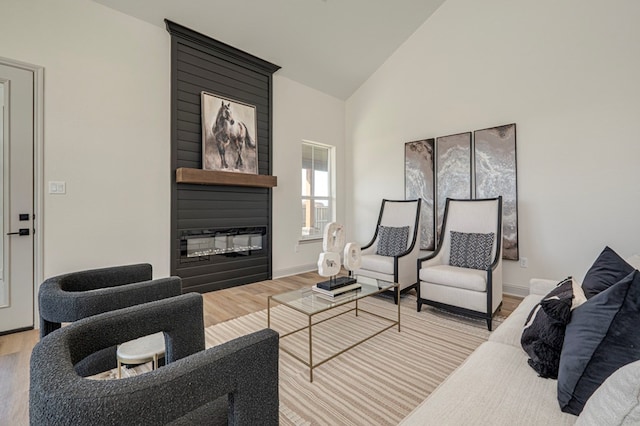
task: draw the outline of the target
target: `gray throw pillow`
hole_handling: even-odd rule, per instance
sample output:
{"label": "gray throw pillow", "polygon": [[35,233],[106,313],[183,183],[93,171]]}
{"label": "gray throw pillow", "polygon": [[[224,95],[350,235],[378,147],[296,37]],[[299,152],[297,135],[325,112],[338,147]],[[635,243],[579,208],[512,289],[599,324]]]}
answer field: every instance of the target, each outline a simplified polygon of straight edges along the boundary
{"label": "gray throw pillow", "polygon": [[640,425],[640,403],[638,397],[640,393],[640,361],[636,361],[620,368],[610,376],[604,382],[593,394],[588,400],[576,423],[576,426],[605,425]]}
{"label": "gray throw pillow", "polygon": [[378,233],[378,241],[376,254],[384,256],[397,256],[406,251],[409,237],[409,226],[399,227],[395,227],[379,226]]}
{"label": "gray throw pillow", "polygon": [[493,246],[494,233],[489,233],[485,234],[479,233],[466,233],[451,231],[450,259],[449,264],[453,266],[474,269],[487,270],[491,264],[491,254]]}

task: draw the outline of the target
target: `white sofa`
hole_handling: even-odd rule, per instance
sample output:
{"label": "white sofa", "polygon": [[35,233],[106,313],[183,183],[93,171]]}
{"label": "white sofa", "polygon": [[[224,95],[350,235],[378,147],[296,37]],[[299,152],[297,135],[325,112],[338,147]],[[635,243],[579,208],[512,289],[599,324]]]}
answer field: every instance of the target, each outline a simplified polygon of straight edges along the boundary
{"label": "white sofa", "polygon": [[[489,340],[481,345],[442,383],[399,424],[405,425],[545,425],[607,426],[612,425],[640,425],[640,360],[619,369],[600,386],[588,401],[580,417],[564,413],[560,410],[557,398],[557,380],[540,378],[527,362],[528,356],[521,347],[520,340],[524,324],[531,310],[560,281],[531,279],[529,293],[512,314],[490,335]],[[640,253],[624,259],[628,263],[640,271]]]}
{"label": "white sofa", "polygon": [[465,362],[457,369],[428,397],[402,421],[401,425],[545,425],[573,425],[579,417],[561,412],[557,399],[557,380],[539,378],[538,374],[527,364],[528,357],[520,345],[522,329],[528,315],[533,308],[559,281],[532,279],[530,283],[530,293],[513,312],[491,335],[488,341],[479,346]]}

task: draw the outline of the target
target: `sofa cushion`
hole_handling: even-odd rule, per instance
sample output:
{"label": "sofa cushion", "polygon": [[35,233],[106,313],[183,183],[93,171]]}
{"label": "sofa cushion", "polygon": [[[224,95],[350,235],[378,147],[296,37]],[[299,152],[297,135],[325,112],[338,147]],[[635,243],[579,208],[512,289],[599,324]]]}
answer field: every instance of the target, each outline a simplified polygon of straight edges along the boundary
{"label": "sofa cushion", "polygon": [[409,226],[397,227],[389,227],[380,225],[378,231],[378,237],[376,254],[383,256],[398,256],[406,251],[409,237]]}
{"label": "sofa cushion", "polygon": [[636,361],[617,370],[594,392],[587,402],[576,424],[585,426],[596,425],[640,425],[640,361]]}
{"label": "sofa cushion", "polygon": [[490,341],[506,344],[512,346],[521,350],[521,338],[523,327],[530,312],[540,301],[541,297],[540,295],[529,295],[523,299],[515,310],[506,318],[504,322],[497,327],[490,335],[489,340]]}
{"label": "sofa cushion", "polygon": [[491,255],[495,233],[489,233],[485,234],[479,233],[466,233],[451,231],[450,256],[449,264],[452,266],[483,270],[487,270],[491,264]]}
{"label": "sofa cushion", "polygon": [[615,252],[611,248],[607,246],[603,250],[585,275],[582,285],[585,294],[588,299],[605,290],[619,281],[635,269],[630,265]]}
{"label": "sofa cushion", "polygon": [[420,280],[427,282],[453,287],[482,292],[487,291],[486,278],[487,272],[481,270],[457,267],[448,265],[437,265],[421,269],[419,273]]}
{"label": "sofa cushion", "polygon": [[557,280],[542,279],[536,278],[531,278],[529,284],[529,294],[539,295],[540,297],[544,296],[550,292],[554,288],[555,288],[558,282]]}
{"label": "sofa cushion", "polygon": [[560,361],[558,377],[558,400],[563,411],[578,415],[594,391],[618,368],[640,359],[640,284],[640,272],[635,270],[621,280],[593,297],[573,311],[571,320],[567,326]]}
{"label": "sofa cushion", "polygon": [[537,375],[526,363],[526,354],[519,348],[494,342],[485,342],[476,349],[469,358],[442,383],[438,386],[434,392],[399,424],[404,425],[485,425],[502,426],[520,424],[561,426],[574,424],[576,417],[559,411],[555,397],[556,381],[540,379]]}
{"label": "sofa cushion", "polygon": [[528,364],[543,378],[557,378],[560,356],[564,339],[565,329],[571,317],[571,310],[581,304],[586,300],[579,285],[570,277],[562,281],[541,300],[539,304],[534,307],[527,318],[522,334],[521,341],[522,347],[529,356]]}
{"label": "sofa cushion", "polygon": [[363,255],[361,258],[361,263],[360,270],[367,270],[377,272],[384,274],[393,275],[394,273],[394,258],[392,257],[370,254],[372,255]]}

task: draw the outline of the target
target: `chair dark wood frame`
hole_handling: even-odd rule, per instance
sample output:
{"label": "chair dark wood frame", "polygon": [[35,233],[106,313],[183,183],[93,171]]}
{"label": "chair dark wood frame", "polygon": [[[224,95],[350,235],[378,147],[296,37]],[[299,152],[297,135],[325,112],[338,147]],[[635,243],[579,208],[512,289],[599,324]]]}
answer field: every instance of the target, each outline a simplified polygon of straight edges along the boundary
{"label": "chair dark wood frame", "polygon": [[[417,202],[417,212],[414,225],[412,241],[406,251],[396,256],[393,256],[394,260],[394,282],[398,284],[398,259],[411,253],[413,250],[418,238],[421,209],[421,199],[401,200],[395,200],[383,199],[375,230],[373,237],[369,243],[361,248],[363,250],[372,246],[378,237],[378,232],[384,211],[385,205],[388,202],[398,203],[409,202]],[[418,280],[415,283],[401,290],[399,285],[393,292],[394,303],[398,304],[401,293],[405,293],[418,286]]]}
{"label": "chair dark wood frame", "polygon": [[[502,255],[502,196],[493,198],[479,199],[466,200],[468,199],[453,199],[447,198],[445,208],[442,230],[437,248],[432,254],[418,259],[417,264],[417,311],[420,312],[423,304],[425,304],[452,312],[452,313],[486,320],[488,330],[492,332],[492,321],[494,314],[492,299],[493,293],[492,282],[493,272],[497,267]],[[499,200],[498,207],[498,220],[497,227],[499,235],[496,238],[496,255],[488,269],[486,270],[487,276],[487,312],[481,312],[429,300],[427,295],[422,295],[420,289],[420,280],[419,275],[422,268],[422,263],[427,260],[436,257],[439,253],[444,241],[445,231],[447,228],[447,223],[450,201],[456,202],[461,201],[470,202],[487,201],[489,200]],[[495,311],[499,310],[502,304],[501,302]]]}

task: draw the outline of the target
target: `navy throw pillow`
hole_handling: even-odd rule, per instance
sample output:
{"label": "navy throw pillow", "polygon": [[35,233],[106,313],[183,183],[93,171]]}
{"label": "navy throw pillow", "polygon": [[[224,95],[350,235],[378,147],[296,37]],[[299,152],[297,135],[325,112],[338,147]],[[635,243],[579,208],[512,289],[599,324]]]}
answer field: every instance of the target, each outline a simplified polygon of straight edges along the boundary
{"label": "navy throw pillow", "polygon": [[613,250],[607,246],[600,254],[585,276],[582,285],[585,294],[588,299],[605,290],[616,283],[629,274],[635,269],[623,259]]}
{"label": "navy throw pillow", "polygon": [[521,345],[529,357],[528,363],[542,378],[557,378],[560,358],[565,332],[565,328],[571,317],[571,312],[574,295],[573,279],[569,277],[562,281],[533,308],[526,321],[521,338]]}
{"label": "navy throw pillow", "polygon": [[594,296],[572,312],[571,320],[567,326],[560,361],[558,376],[558,400],[562,411],[576,415],[580,414],[590,396],[604,381],[620,367],[640,359],[640,272],[634,271],[607,289]]}

